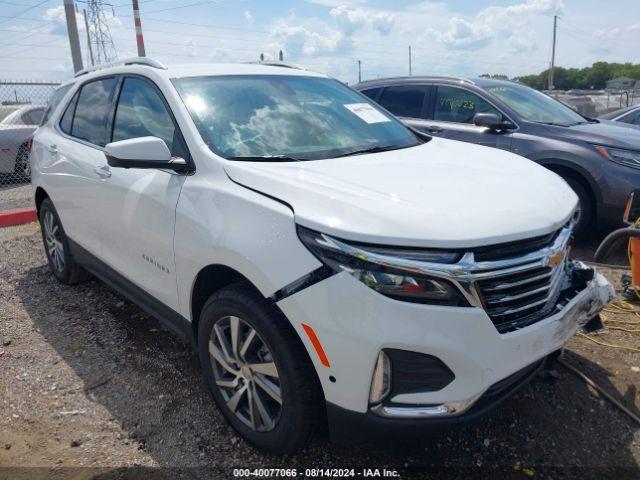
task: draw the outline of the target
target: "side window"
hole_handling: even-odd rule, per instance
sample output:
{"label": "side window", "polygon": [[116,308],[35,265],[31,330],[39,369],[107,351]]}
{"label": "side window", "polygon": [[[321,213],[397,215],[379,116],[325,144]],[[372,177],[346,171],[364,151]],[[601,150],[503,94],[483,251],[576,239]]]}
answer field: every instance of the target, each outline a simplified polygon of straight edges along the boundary
{"label": "side window", "polygon": [[621,122],[638,125],[639,123],[640,125],[640,110],[639,110],[627,114],[619,119],[620,123]]}
{"label": "side window", "polygon": [[386,88],[378,102],[385,108],[395,115],[405,117],[420,118],[425,97],[429,87],[418,85],[407,85],[405,86],[395,86]]}
{"label": "side window", "polygon": [[79,93],[76,93],[71,100],[68,105],[60,121],[60,127],[65,134],[71,135],[73,121],[73,117],[78,98]]}
{"label": "side window", "polygon": [[375,101],[379,93],[382,89],[383,88],[374,88],[372,89],[362,90],[361,93],[365,95],[371,99]]}
{"label": "side window", "polygon": [[70,84],[57,88],[51,95],[49,99],[40,124],[42,125],[48,121],[52,112],[57,106],[61,101],[66,94],[71,88],[72,84]]}
{"label": "side window", "polygon": [[40,108],[36,108],[25,112],[22,116],[22,120],[25,125],[39,125],[43,117],[44,109]]}
{"label": "side window", "polygon": [[180,136],[160,94],[148,81],[137,78],[126,78],[122,87],[119,98],[113,128],[112,142],[147,136],[155,136],[164,140],[172,155],[185,157],[185,150]]}
{"label": "side window", "polygon": [[502,118],[502,114],[486,101],[477,95],[461,88],[446,86],[438,86],[436,96],[434,110],[434,120],[459,123],[473,123],[473,118],[476,113],[495,113]]}
{"label": "side window", "polygon": [[80,91],[72,124],[71,135],[78,138],[99,146],[103,146],[106,144],[107,126],[113,92],[116,82],[115,78],[108,78],[95,81],[83,85]]}

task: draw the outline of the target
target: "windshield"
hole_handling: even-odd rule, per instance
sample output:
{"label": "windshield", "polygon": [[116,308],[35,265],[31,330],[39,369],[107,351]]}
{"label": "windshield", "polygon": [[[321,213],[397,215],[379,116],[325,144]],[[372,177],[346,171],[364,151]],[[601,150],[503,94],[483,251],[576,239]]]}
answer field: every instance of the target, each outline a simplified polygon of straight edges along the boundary
{"label": "windshield", "polygon": [[484,89],[496,96],[519,115],[526,120],[534,122],[567,126],[587,122],[584,117],[563,104],[540,92],[529,87],[513,84],[515,85],[506,85],[492,86]]}
{"label": "windshield", "polygon": [[335,80],[308,76],[256,75],[230,76],[190,77],[173,80],[201,135],[210,148],[221,156],[236,160],[306,160],[328,158],[344,155],[409,147],[421,142],[398,121],[384,112],[365,97]]}

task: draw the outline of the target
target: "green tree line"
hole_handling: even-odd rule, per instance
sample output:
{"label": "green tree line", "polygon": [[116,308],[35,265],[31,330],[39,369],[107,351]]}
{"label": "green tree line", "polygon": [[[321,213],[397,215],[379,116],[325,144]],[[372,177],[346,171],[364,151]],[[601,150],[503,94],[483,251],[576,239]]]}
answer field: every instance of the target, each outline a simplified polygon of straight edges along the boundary
{"label": "green tree line", "polygon": [[[554,83],[555,89],[563,90],[576,89],[604,89],[608,80],[624,76],[637,79],[640,79],[640,64],[621,63],[596,62],[592,66],[583,68],[574,68],[554,67]],[[517,77],[513,79],[540,90],[548,88],[549,68],[539,73]],[[481,77],[502,78],[507,77],[504,75],[491,75],[485,74]]]}

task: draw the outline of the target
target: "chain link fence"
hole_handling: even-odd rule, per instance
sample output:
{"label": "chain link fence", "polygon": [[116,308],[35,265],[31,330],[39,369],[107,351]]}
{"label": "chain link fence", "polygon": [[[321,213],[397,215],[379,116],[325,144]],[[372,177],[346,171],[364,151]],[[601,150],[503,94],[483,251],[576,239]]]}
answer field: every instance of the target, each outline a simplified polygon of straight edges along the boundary
{"label": "chain link fence", "polygon": [[30,137],[40,123],[49,98],[54,89],[58,86],[60,82],[34,81],[18,81],[0,80],[0,211],[14,209],[31,207],[30,167],[28,158]]}
{"label": "chain link fence", "polygon": [[566,104],[580,113],[590,117],[596,117],[629,106],[640,104],[640,89],[634,89],[627,91],[614,91],[602,90],[598,91],[584,90],[572,90],[566,91],[554,90],[545,92],[560,101]]}

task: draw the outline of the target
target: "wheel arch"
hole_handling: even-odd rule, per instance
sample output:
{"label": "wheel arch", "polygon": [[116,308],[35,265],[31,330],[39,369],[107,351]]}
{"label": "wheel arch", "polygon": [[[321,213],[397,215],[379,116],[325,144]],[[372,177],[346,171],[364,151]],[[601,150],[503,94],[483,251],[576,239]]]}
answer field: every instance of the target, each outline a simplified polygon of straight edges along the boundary
{"label": "wheel arch", "polygon": [[45,198],[50,198],[48,194],[43,187],[39,186],[36,189],[34,198],[35,200],[36,211],[36,215],[39,217],[41,205]]}
{"label": "wheel arch", "polygon": [[587,170],[578,165],[573,162],[569,162],[561,159],[546,159],[542,160],[537,160],[539,164],[552,171],[562,177],[568,176],[581,184],[589,194],[593,203],[592,203],[595,210],[594,214],[597,218],[602,201],[602,198],[600,190],[597,184]]}

